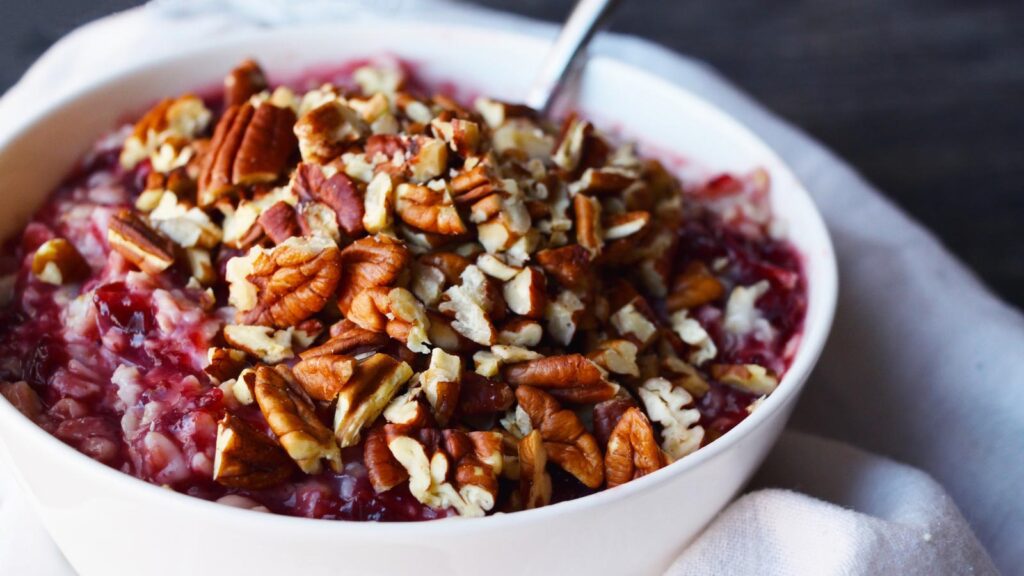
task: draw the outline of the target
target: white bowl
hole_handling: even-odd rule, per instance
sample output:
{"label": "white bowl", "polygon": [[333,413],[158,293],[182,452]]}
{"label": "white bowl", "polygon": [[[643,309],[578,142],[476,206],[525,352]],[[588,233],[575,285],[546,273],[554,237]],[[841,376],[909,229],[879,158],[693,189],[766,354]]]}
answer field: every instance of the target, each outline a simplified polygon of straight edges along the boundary
{"label": "white bowl", "polygon": [[[715,169],[745,171],[762,166],[771,174],[773,207],[805,261],[810,296],[802,345],[778,389],[749,417],[716,442],[655,473],[599,494],[535,510],[480,519],[395,524],[322,521],[286,517],[231,508],[161,489],[94,462],[32,424],[4,401],[0,401],[0,438],[23,486],[67,559],[83,576],[121,574],[173,575],[188,574],[430,574],[461,575],[531,573],[645,574],[659,572],[742,487],[779,435],[827,338],[837,295],[836,261],[826,229],[809,196],[787,167],[765,144],[717,108],[664,80],[611,59],[598,57],[590,60],[578,94],[578,108],[606,123],[622,126],[632,136]],[[0,143],[0,235],[17,232],[88,145],[131,111],[140,110],[160,97],[215,84],[243,57],[256,56],[270,72],[294,73],[311,67],[387,53],[416,62],[425,78],[447,79],[480,92],[511,99],[523,94],[548,45],[531,37],[476,29],[415,25],[369,25],[270,30],[139,68],[93,86],[39,113],[22,132]]]}

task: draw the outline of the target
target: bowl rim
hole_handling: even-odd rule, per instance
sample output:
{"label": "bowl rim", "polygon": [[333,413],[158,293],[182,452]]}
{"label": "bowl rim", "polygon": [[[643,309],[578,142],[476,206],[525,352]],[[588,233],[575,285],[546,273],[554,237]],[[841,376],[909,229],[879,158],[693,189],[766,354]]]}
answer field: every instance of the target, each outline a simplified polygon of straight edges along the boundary
{"label": "bowl rim", "polygon": [[[759,408],[716,441],[655,472],[611,489],[535,509],[470,519],[450,518],[430,521],[376,522],[326,520],[261,512],[230,506],[162,488],[96,461],[56,438],[20,413],[5,398],[0,403],[0,419],[9,422],[14,431],[9,440],[20,435],[34,436],[39,444],[68,460],[68,466],[137,495],[139,499],[160,498],[168,505],[183,506],[196,513],[221,514],[225,521],[259,524],[259,528],[341,533],[357,530],[360,536],[455,535],[469,531],[499,529],[517,524],[540,522],[547,518],[628,499],[635,494],[654,487],[722,455],[764,423],[773,414],[795,401],[821,354],[830,331],[838,297],[838,272],[834,248],[822,215],[815,202],[787,163],[766,143],[738,119],[688,89],[644,69],[602,54],[591,55],[589,63],[610,68],[610,72],[640,76],[646,82],[671,92],[719,125],[727,125],[733,135],[753,146],[775,170],[785,175],[796,193],[805,197],[812,209],[803,225],[817,228],[822,244],[814,247],[823,253],[816,259],[821,268],[815,272],[816,283],[808,282],[808,314],[814,302],[821,311],[812,326],[806,314],[796,354],[775,391],[764,400]],[[251,35],[242,35],[183,50],[129,66],[83,88],[61,96],[36,110],[7,135],[0,135],[0,152],[21,139],[46,119],[85,98],[144,73],[252,41]],[[261,31],[260,34],[293,33],[301,29],[346,28],[414,29],[436,33],[441,37],[486,33],[490,41],[528,44],[545,49],[549,44],[546,38],[525,32],[514,32],[469,25],[376,22],[352,24],[302,25]],[[25,485],[17,466],[10,458],[12,471]],[[805,264],[809,256],[800,254]],[[75,481],[71,474],[66,481]]]}

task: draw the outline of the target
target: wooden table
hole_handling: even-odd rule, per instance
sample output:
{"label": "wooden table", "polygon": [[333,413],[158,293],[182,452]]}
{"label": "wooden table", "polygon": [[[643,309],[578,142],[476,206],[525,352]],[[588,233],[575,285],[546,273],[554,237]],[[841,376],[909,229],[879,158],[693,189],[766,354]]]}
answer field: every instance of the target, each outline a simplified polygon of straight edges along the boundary
{"label": "wooden table", "polygon": [[[724,0],[713,2],[674,0],[624,0],[613,29],[641,36],[709,61],[754,96],[837,151],[904,208],[928,226],[1005,298],[1024,306],[1024,3],[1019,0],[832,0],[804,1]],[[0,38],[0,90],[8,87],[47,46],[81,22],[139,2],[131,0],[13,0],[0,3],[0,20],[6,27]],[[481,4],[557,21],[566,15],[572,0],[478,0]]]}

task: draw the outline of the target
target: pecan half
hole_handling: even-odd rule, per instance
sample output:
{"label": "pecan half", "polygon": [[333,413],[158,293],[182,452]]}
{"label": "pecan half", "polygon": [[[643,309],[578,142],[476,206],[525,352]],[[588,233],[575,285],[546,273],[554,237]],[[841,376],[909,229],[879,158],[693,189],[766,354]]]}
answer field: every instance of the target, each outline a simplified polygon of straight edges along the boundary
{"label": "pecan half", "polygon": [[321,423],[311,402],[294,390],[289,382],[275,369],[265,365],[256,367],[254,394],[256,401],[268,424],[289,456],[308,474],[318,474],[322,469],[322,460],[326,460],[334,471],[340,471],[342,462],[340,449],[331,430]]}
{"label": "pecan half", "polygon": [[349,314],[354,298],[364,290],[377,286],[392,286],[403,271],[410,263],[411,258],[407,248],[399,241],[386,236],[376,236],[359,239],[341,251],[341,262],[343,277],[337,289],[338,304],[343,314]]}
{"label": "pecan half", "polygon": [[63,238],[53,238],[39,246],[33,256],[31,269],[34,275],[42,281],[54,285],[77,282],[85,279],[92,273],[88,264],[72,243]]}
{"label": "pecan half", "polygon": [[611,434],[605,458],[605,469],[606,485],[610,488],[651,473],[667,465],[667,460],[658,445],[650,422],[639,408],[633,407],[625,411]]}
{"label": "pecan half", "polygon": [[218,424],[213,473],[213,480],[228,488],[253,489],[268,488],[284,482],[295,471],[295,465],[279,444],[239,418],[231,414],[226,414]]}
{"label": "pecan half", "polygon": [[551,478],[547,472],[546,467],[548,454],[540,432],[535,430],[519,441],[518,448],[520,494],[523,509],[531,509],[541,507],[550,503],[552,492]]}
{"label": "pecan half", "polygon": [[527,414],[534,431],[539,431],[550,459],[587,486],[596,489],[604,482],[604,461],[596,440],[585,428],[577,415],[571,410],[563,409],[555,398],[539,389],[524,385],[516,388],[516,397],[520,406]]}
{"label": "pecan half", "polygon": [[594,362],[579,354],[559,355],[530,360],[507,366],[503,370],[503,377],[514,386],[531,386],[542,389],[561,400],[578,403],[594,403],[609,399],[615,395],[617,388],[615,384],[607,380],[602,370]]}
{"label": "pecan half", "polygon": [[125,208],[111,218],[108,225],[107,238],[111,247],[144,272],[155,275],[161,273],[172,265],[175,260],[174,244],[167,238],[157,232],[131,210]]}
{"label": "pecan half", "polygon": [[294,326],[321,310],[334,293],[341,275],[340,253],[333,241],[318,237],[292,237],[269,252],[255,247],[247,257],[231,259],[228,266],[228,280],[232,285],[233,302],[238,309],[238,320],[244,323],[283,327]]}
{"label": "pecan half", "polygon": [[269,103],[262,103],[257,109],[247,102],[243,105],[230,107],[218,123],[208,152],[204,160],[199,179],[199,202],[201,206],[208,206],[236,186],[272,182],[282,175],[297,143],[292,128],[295,123],[295,113],[289,108],[281,108]]}

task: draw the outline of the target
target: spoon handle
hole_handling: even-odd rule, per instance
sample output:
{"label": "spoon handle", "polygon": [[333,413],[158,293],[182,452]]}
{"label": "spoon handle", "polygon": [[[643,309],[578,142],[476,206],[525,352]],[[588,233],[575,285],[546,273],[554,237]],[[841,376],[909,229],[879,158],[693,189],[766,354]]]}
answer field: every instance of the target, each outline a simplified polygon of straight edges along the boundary
{"label": "spoon handle", "polygon": [[579,0],[568,18],[527,95],[525,103],[531,107],[546,114],[550,111],[551,106],[565,82],[573,63],[620,0]]}

